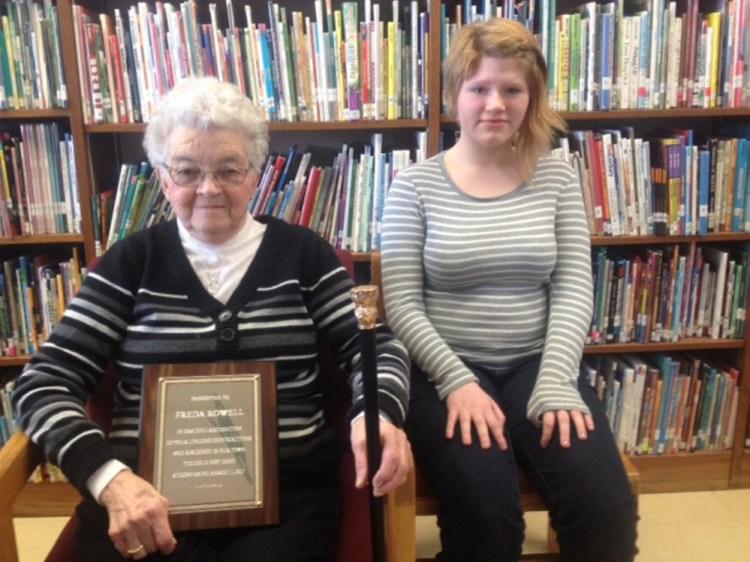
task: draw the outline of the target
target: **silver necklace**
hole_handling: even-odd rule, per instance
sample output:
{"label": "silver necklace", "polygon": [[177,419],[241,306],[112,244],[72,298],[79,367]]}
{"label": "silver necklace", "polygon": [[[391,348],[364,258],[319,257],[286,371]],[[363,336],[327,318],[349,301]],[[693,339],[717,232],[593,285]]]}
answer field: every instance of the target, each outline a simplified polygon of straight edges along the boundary
{"label": "silver necklace", "polygon": [[221,286],[220,279],[220,274],[223,268],[223,261],[219,259],[217,268],[213,272],[206,262],[200,254],[196,254],[202,265],[206,278],[206,284],[205,286],[209,293],[216,294],[219,290]]}
{"label": "silver necklace", "polygon": [[220,286],[219,279],[219,274],[215,273],[207,272],[208,280],[206,288],[211,294],[215,294],[219,290]]}

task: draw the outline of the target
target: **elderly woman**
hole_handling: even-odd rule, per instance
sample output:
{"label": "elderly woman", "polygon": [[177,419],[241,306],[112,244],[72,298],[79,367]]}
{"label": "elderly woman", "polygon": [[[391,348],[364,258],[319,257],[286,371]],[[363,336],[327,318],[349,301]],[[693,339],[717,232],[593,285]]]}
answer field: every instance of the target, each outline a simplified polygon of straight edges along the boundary
{"label": "elderly woman", "polygon": [[[334,557],[340,495],[338,476],[339,450],[326,423],[321,400],[321,370],[318,354],[322,340],[328,343],[337,363],[349,371],[354,391],[351,433],[359,488],[371,478],[376,495],[384,494],[404,482],[410,459],[408,442],[401,428],[407,405],[409,364],[406,350],[383,325],[377,328],[378,381],[380,390],[382,462],[377,473],[368,477],[360,379],[359,331],[348,292],[353,284],[330,246],[311,231],[268,217],[254,218],[247,212],[268,147],[267,127],[252,104],[235,86],[208,78],[182,80],[159,104],[147,128],[144,146],[178,219],[139,232],[111,247],[88,277],[57,328],[20,376],[14,398],[22,427],[87,499],[79,508],[81,529],[76,537],[82,558],[94,561],[132,559],[207,560],[329,560]],[[167,519],[168,501],[133,471],[136,457],[142,372],[144,364],[206,362],[226,360],[275,361],[277,376],[280,524],[271,526],[173,534]],[[111,364],[118,373],[112,429],[107,437],[84,413],[85,402]]]}

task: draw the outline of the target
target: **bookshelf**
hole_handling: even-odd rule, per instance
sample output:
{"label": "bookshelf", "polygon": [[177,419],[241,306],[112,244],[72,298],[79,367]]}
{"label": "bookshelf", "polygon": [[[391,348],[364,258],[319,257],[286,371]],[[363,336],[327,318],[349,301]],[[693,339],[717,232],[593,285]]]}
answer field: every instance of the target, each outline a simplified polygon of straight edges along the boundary
{"label": "bookshelf", "polygon": [[[705,451],[660,455],[639,455],[631,457],[641,476],[641,492],[648,493],[712,490],[743,487],[748,487],[750,480],[747,471],[750,466],[750,450],[745,445],[745,436],[748,429],[748,406],[750,399],[747,387],[742,384],[745,379],[741,379],[737,421],[734,431],[732,449],[724,451]],[[699,355],[703,352],[720,355],[738,367],[742,374],[750,372],[750,357],[747,331],[742,339],[713,339],[702,337],[689,337],[676,342],[614,343],[587,345],[584,349],[584,357],[599,355],[615,355],[694,352]],[[599,247],[624,248],[643,245],[648,246],[679,243],[692,247],[705,244],[711,245],[747,247],[750,235],[743,233],[717,233],[704,236],[682,236],[660,237],[647,236],[631,237],[592,237],[592,247],[594,251]]]}
{"label": "bookshelf", "polygon": [[[11,256],[37,249],[60,248],[79,248],[82,259],[88,260],[97,255],[90,197],[115,185],[120,164],[144,158],[140,143],[145,126],[141,123],[95,123],[87,116],[76,52],[76,34],[72,0],[57,0],[62,59],[67,79],[68,105],[65,109],[20,109],[0,112],[0,128],[14,127],[21,123],[58,122],[67,126],[73,138],[81,214],[81,233],[0,237],[0,258]],[[686,338],[676,342],[604,344],[587,346],[584,355],[644,354],[666,352],[718,353],[740,371],[740,391],[732,450],[634,457],[634,462],[641,472],[642,492],[725,489],[735,487],[750,487],[750,448],[744,447],[750,413],[750,330],[746,330],[743,339]],[[423,63],[427,79],[423,92],[429,101],[426,113],[417,117],[348,121],[271,122],[272,149],[282,151],[293,143],[324,144],[334,148],[349,139],[365,143],[372,133],[382,133],[386,143],[401,148],[415,148],[415,133],[423,133],[427,156],[435,155],[456,127],[441,111],[440,69],[441,33],[430,33],[423,48],[427,54]],[[630,125],[642,136],[657,128],[690,126],[699,134],[708,134],[729,121],[750,124],[750,107],[720,107],[694,108],[674,108],[559,111],[572,128],[609,128]],[[707,245],[729,247],[737,250],[750,248],[750,233],[726,233],[705,235],[655,236],[592,236],[592,245],[625,251],[646,246],[669,246],[677,244],[686,249]],[[431,0],[419,0],[414,6],[426,14],[429,30],[442,29],[441,5],[449,17],[472,2]],[[103,13],[114,15],[115,8],[125,11],[139,3],[126,0],[85,0],[78,3],[96,15]],[[236,25],[244,25],[244,5],[251,5],[255,22],[268,22],[268,2],[255,0],[250,2],[235,1]],[[4,382],[17,373],[29,358],[23,355],[16,357],[0,357],[0,381]],[[280,6],[302,11],[314,21],[316,17],[314,2],[281,1]],[[359,1],[360,17],[366,4],[381,4],[383,19],[392,17],[392,3]],[[557,0],[557,13],[569,12],[580,3],[573,0]],[[363,269],[369,260],[368,252],[355,252],[355,259]],[[208,5],[198,7],[202,21],[209,22]],[[226,7],[218,6],[219,21],[226,22]],[[473,4],[480,13],[486,3],[475,0]],[[333,9],[341,9],[342,2],[332,1]],[[32,499],[44,488],[30,492]],[[401,0],[401,8],[412,3]],[[145,2],[152,9],[156,2]]]}
{"label": "bookshelf", "polygon": [[[60,97],[38,98],[7,104],[0,113],[0,131],[11,137],[18,137],[20,126],[31,124],[59,124],[61,129],[70,132],[75,159],[71,164],[76,171],[78,192],[80,196],[80,226],[72,229],[69,224],[64,230],[53,233],[32,233],[25,229],[11,236],[0,236],[0,262],[27,252],[31,254],[52,250],[70,256],[72,247],[82,251],[80,256],[84,257],[87,235],[91,231],[90,211],[86,195],[92,192],[87,173],[81,173],[88,168],[87,142],[83,130],[78,86],[68,78],[76,76],[77,71],[74,53],[64,47],[70,44],[71,38],[68,34],[71,28],[69,6],[58,6],[58,30],[61,58],[60,62],[65,78],[67,104]],[[28,360],[29,356],[21,353],[14,357],[0,356],[0,383],[4,384],[16,376],[21,368]],[[13,8],[10,2],[3,2],[3,16],[9,16]],[[5,88],[6,93],[10,93],[10,88]],[[35,162],[32,167],[39,169]],[[7,47],[2,52],[7,55]]]}

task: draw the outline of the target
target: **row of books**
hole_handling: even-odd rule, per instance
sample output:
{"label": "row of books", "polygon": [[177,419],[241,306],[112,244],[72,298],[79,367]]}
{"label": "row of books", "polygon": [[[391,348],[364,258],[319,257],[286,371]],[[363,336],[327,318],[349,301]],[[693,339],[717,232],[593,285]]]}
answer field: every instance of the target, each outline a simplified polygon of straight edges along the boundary
{"label": "row of books", "polygon": [[636,137],[633,127],[592,130],[572,130],[569,136],[560,139],[560,146],[552,152],[569,161],[578,172],[583,191],[591,235],[701,235],[720,232],[750,232],[750,128],[725,125],[721,134],[696,141],[691,129],[656,130],[647,138]]}
{"label": "row of books", "polygon": [[[389,19],[384,19],[379,2],[343,2],[340,9],[332,9],[329,2],[314,0],[314,18],[269,1],[267,22],[255,22],[250,6],[244,6],[245,27],[237,27],[232,0],[228,0],[223,23],[214,3],[210,8],[208,21],[199,21],[196,2],[139,4],[123,13],[115,8],[113,17],[73,5],[79,73],[87,122],[147,122],[154,101],[184,76],[211,75],[236,83],[275,121],[326,121],[372,119],[424,118],[428,107],[427,47],[429,39],[428,15],[415,0],[391,2]],[[711,107],[742,107],[750,104],[750,77],[744,62],[750,54],[750,11],[745,0],[718,1],[702,9],[698,1],[639,0],[626,8],[623,2],[587,2],[566,13],[558,13],[556,0],[513,3],[482,0],[455,4],[450,15],[446,4],[441,5],[441,56],[445,57],[453,34],[467,21],[506,16],[521,21],[538,35],[550,69],[549,96],[555,110],[581,111],[636,108]],[[7,3],[0,33],[0,109],[68,107],[56,7],[27,0]]]}
{"label": "row of books", "polygon": [[[339,150],[323,147],[309,147],[303,150],[294,145],[285,153],[271,153],[264,165],[258,187],[248,209],[255,217],[262,214],[279,217],[292,224],[300,224],[316,231],[336,248],[365,252],[379,248],[381,219],[386,194],[393,177],[408,164],[425,157],[424,133],[418,133],[417,150],[384,150],[382,134],[376,133],[371,136],[371,143],[362,145],[344,144]],[[92,198],[96,247],[98,252],[105,250],[117,241],[140,229],[172,218],[173,212],[163,194],[156,175],[147,163],[125,164],[121,167],[118,186]]]}
{"label": "row of books", "polygon": [[10,437],[17,429],[17,418],[11,405],[10,397],[16,380],[13,378],[1,385],[0,383],[0,448],[8,441]]}
{"label": "row of books", "polygon": [[[12,378],[0,386],[0,448],[8,441],[18,427],[16,411],[11,407],[10,397],[15,385],[15,378]],[[44,462],[36,467],[30,476],[29,482],[34,483],[38,483],[43,481],[56,482],[67,482],[67,478],[58,467],[50,462]]]}
{"label": "row of books", "polygon": [[344,144],[338,152],[325,162],[320,161],[313,151],[300,152],[293,146],[287,154],[272,155],[266,164],[259,187],[249,208],[254,215],[266,214],[278,217],[293,224],[299,224],[313,229],[335,247],[358,252],[366,252],[380,248],[381,219],[386,195],[392,179],[399,171],[412,162],[422,160],[425,154],[424,135],[418,132],[417,151],[407,150],[384,150],[382,135],[378,133],[372,135],[370,144],[359,146]]}
{"label": "row of books", "polygon": [[77,249],[72,248],[72,257],[67,258],[53,252],[45,252],[34,254],[27,254],[3,261],[0,276],[0,357],[14,357],[20,355],[33,354],[47,338],[59,321],[68,304],[76,294],[85,274],[85,268],[80,264]]}
{"label": "row of books", "polygon": [[146,161],[139,164],[122,164],[117,186],[101,193],[92,195],[92,207],[96,253],[99,255],[117,241],[126,237],[136,231],[172,218],[173,214],[172,208],[162,191],[157,175]]}
{"label": "row of books", "polygon": [[[538,3],[534,0],[523,0],[516,2],[512,0],[464,0],[453,5],[453,17],[452,22],[459,26],[463,24],[495,18],[506,18],[518,21],[531,30],[539,29],[542,22],[539,14],[549,10],[549,6],[544,4],[545,0],[538,2],[540,12],[536,12]],[[445,3],[441,3],[441,10],[442,20],[446,22],[447,7]]]}
{"label": "row of books", "polygon": [[628,454],[643,455],[672,454],[685,451],[722,451],[732,448],[739,398],[739,372],[717,356],[699,357],[692,354],[653,354],[641,356],[593,356],[584,358],[584,366],[603,403],[619,450]]}
{"label": "row of books", "polygon": [[[750,231],[750,180],[748,156],[749,141],[744,138],[711,138],[706,145],[696,146],[682,137],[642,139],[634,137],[631,129],[600,131],[574,131],[556,154],[571,161],[580,174],[591,235],[703,235],[714,232]],[[356,251],[368,251],[379,248],[380,220],[384,198],[393,177],[404,166],[425,157],[424,134],[419,132],[414,152],[399,150],[384,151],[382,134],[372,134],[370,145],[362,146],[346,144],[339,150],[316,148],[305,150],[292,146],[287,153],[271,154],[264,167],[258,190],[249,210],[255,215],[268,214],[315,229],[335,246]],[[171,209],[163,196],[155,176],[146,163],[121,167],[119,186],[92,197],[96,243],[103,249],[132,232],[171,216]],[[655,165],[663,161],[659,153],[668,146],[676,175],[670,183],[657,181],[663,169]],[[648,341],[647,332],[633,341]]]}
{"label": "row of books", "polygon": [[736,258],[729,250],[707,245],[689,245],[686,250],[675,244],[670,248],[655,247],[632,250],[618,250],[602,247],[597,250],[593,260],[594,282],[594,310],[591,327],[587,340],[588,344],[622,343],[675,342],[687,337],[732,338],[744,338],[746,304],[750,279],[750,252],[738,249]]}
{"label": "row of books", "polygon": [[19,125],[20,135],[16,137],[5,134],[0,135],[0,148],[2,152],[0,163],[0,236],[7,237],[22,235],[81,233],[81,215],[73,138],[69,133],[62,131],[57,123],[26,123]]}
{"label": "row of books", "polygon": [[67,108],[68,102],[66,80],[63,63],[59,29],[57,8],[48,0],[42,3],[32,0],[15,0],[2,3],[0,19],[0,109],[5,110]]}
{"label": "row of books", "polygon": [[643,109],[743,107],[750,103],[750,78],[745,62],[750,54],[750,12],[747,8],[747,0],[732,0],[715,2],[655,0],[588,2],[558,10],[558,0],[539,0],[535,11],[533,2],[511,5],[481,0],[474,3],[468,1],[455,5],[451,15],[442,4],[443,57],[447,51],[451,36],[465,23],[493,17],[508,17],[524,23],[539,38],[549,69],[549,101],[557,111],[583,111],[621,109]]}
{"label": "row of books", "polygon": [[332,121],[372,119],[426,118],[427,111],[426,49],[428,42],[428,12],[420,11],[418,1],[392,2],[392,15],[386,21],[377,3],[342,2],[340,9],[332,9],[330,1],[314,0],[314,18],[269,1],[266,22],[257,22],[250,6],[244,6],[245,27],[236,26],[232,0],[227,0],[223,22],[214,4],[209,5],[209,21],[198,21],[198,7],[193,0],[174,5],[158,2],[151,6],[143,1],[123,12],[116,8],[113,15],[95,13],[79,5],[73,4],[77,55],[86,123],[124,123],[148,121],[155,101],[183,77],[211,75],[238,85],[265,113],[269,121]]}

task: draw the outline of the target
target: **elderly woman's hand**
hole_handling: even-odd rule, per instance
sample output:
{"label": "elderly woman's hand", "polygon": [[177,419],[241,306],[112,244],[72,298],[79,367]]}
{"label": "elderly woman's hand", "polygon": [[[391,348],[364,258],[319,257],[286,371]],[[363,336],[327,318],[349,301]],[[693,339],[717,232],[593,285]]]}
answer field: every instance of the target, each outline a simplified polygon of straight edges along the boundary
{"label": "elderly woman's hand", "polygon": [[[382,451],[380,468],[372,479],[373,490],[374,496],[382,496],[401,485],[406,481],[408,473],[412,465],[411,447],[404,431],[381,418],[379,425]],[[355,464],[356,476],[355,484],[357,488],[362,488],[368,484],[368,465],[365,424],[364,416],[354,421],[351,432],[351,441]]]}
{"label": "elderly woman's hand", "polygon": [[126,558],[141,560],[151,553],[158,551],[165,555],[172,553],[177,545],[168,521],[168,500],[162,496],[146,481],[129,471],[125,470],[117,474],[103,490],[99,498],[100,503],[106,507],[109,515],[109,528],[108,533],[117,550]]}

